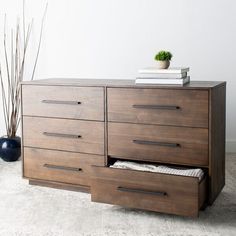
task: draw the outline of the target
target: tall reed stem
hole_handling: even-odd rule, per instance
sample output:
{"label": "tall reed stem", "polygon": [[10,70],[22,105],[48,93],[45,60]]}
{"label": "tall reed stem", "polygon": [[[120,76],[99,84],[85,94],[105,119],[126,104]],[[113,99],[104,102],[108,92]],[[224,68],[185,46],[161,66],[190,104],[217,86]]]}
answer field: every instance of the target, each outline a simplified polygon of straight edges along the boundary
{"label": "tall reed stem", "polygon": [[[20,94],[20,83],[24,80],[24,75],[25,61],[33,25],[33,19],[28,23],[26,28],[25,17],[25,0],[23,0],[23,20],[22,31],[21,29],[20,20],[17,20],[17,22],[15,30],[11,29],[11,33],[10,42],[8,46],[8,37],[6,27],[6,14],[4,20],[4,29],[3,46],[3,50],[4,54],[0,56],[4,58],[3,63],[0,59],[0,83],[2,98],[3,115],[5,124],[6,132],[7,137],[11,138],[15,137],[20,123],[20,105],[21,101]],[[46,5],[42,19],[41,24],[39,39],[31,77],[31,80],[33,80],[36,68],[40,50],[42,38],[44,23],[46,15],[48,3]],[[23,40],[21,40],[21,32],[23,32]],[[5,70],[2,69],[4,64]],[[4,75],[4,70],[6,72]]]}

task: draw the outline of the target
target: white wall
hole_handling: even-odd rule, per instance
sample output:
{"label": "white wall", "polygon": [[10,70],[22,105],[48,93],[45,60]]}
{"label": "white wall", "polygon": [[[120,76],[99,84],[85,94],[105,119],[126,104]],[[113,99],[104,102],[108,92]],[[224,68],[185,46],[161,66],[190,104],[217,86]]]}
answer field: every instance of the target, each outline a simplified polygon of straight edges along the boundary
{"label": "white wall", "polygon": [[[155,63],[153,59],[154,55],[158,50],[165,49],[170,50],[174,55],[172,65],[181,66],[191,66],[191,80],[227,80],[227,132],[228,150],[236,152],[236,62],[235,58],[236,50],[236,0],[120,0],[48,0],[49,5],[40,59],[37,69],[36,78],[55,77],[117,78],[134,79],[138,69]],[[40,18],[42,14],[45,1],[39,0],[26,0],[27,16],[35,16],[35,26],[32,37],[33,42],[30,48],[34,53],[39,29]],[[16,14],[21,12],[21,0],[0,0],[0,16],[2,20],[5,11],[12,20]],[[32,54],[28,59],[29,65],[32,60]],[[0,134],[3,130],[1,125]]]}

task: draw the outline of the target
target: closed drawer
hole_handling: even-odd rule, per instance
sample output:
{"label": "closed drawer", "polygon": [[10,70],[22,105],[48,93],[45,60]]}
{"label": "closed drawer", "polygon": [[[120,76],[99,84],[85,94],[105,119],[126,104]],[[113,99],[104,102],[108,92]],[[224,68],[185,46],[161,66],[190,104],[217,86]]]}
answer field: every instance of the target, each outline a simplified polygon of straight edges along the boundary
{"label": "closed drawer", "polygon": [[108,96],[108,121],[152,124],[173,125],[183,126],[200,127],[208,128],[208,91],[190,90],[162,89],[140,89],[118,88],[108,88],[107,96]]}
{"label": "closed drawer", "polygon": [[200,128],[176,127],[167,126],[134,124],[116,123],[108,123],[108,155],[121,158],[137,160],[154,161],[166,163],[173,163],[191,165],[197,165],[208,166],[208,130]]}
{"label": "closed drawer", "polygon": [[104,156],[75,153],[71,153],[59,151],[46,150],[31,148],[24,148],[24,177],[32,179],[36,179],[53,181],[74,184],[81,185],[90,186],[90,178],[92,171],[91,165],[104,166]]}
{"label": "closed drawer", "polygon": [[65,150],[67,151],[88,153],[104,155],[104,123],[102,122],[73,120],[57,119],[48,118],[30,117],[23,117],[23,121],[24,143],[25,146],[42,148],[49,149]]}
{"label": "closed drawer", "polygon": [[104,92],[103,88],[97,87],[77,87],[49,86],[36,86],[24,85],[22,90],[23,106],[23,115],[32,116],[56,117],[61,118],[82,119],[93,120],[97,120],[104,121]]}
{"label": "closed drawer", "polygon": [[94,167],[93,176],[91,186],[92,201],[121,205],[127,207],[142,209],[186,216],[197,216],[199,210],[202,206],[206,197],[206,180],[204,179],[199,183],[198,178],[169,175],[130,170],[119,169],[115,169],[107,167]]}

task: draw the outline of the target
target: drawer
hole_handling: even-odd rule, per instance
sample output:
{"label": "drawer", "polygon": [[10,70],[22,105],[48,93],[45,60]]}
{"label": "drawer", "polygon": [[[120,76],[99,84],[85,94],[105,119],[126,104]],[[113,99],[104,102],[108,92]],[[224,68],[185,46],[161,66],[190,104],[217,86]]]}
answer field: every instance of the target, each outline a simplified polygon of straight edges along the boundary
{"label": "drawer", "polygon": [[92,169],[91,165],[104,166],[104,156],[84,154],[78,153],[71,153],[60,151],[47,150],[31,148],[24,148],[24,177],[32,179],[36,179],[52,181],[81,185],[90,186],[90,177],[92,173]]}
{"label": "drawer", "polygon": [[104,155],[104,122],[86,121],[77,120],[55,119],[50,118],[28,117],[23,117],[23,136],[24,146],[32,147],[36,147],[48,149],[66,150],[67,151],[88,153]]}
{"label": "drawer", "polygon": [[83,119],[90,120],[97,120],[104,121],[104,92],[103,88],[97,87],[77,87],[49,86],[34,86],[26,85],[22,87],[23,111],[23,115],[32,116],[54,117],[59,118]]}
{"label": "drawer", "polygon": [[188,216],[197,216],[200,209],[204,203],[206,198],[206,179],[204,179],[199,183],[198,178],[171,175],[138,171],[121,169],[115,169],[107,167],[94,167],[93,175],[91,183],[91,193],[92,201],[113,204],[120,205],[126,207],[135,208],[179,215]]}
{"label": "drawer", "polygon": [[107,92],[108,110],[108,121],[151,124],[172,125],[180,126],[201,127],[208,128],[208,91],[190,90],[164,89],[141,89],[119,88],[108,88]]}
{"label": "drawer", "polygon": [[108,155],[110,156],[122,158],[126,159],[141,160],[168,163],[192,165],[208,166],[208,129],[198,128],[178,127],[166,126],[117,123],[108,123]]}

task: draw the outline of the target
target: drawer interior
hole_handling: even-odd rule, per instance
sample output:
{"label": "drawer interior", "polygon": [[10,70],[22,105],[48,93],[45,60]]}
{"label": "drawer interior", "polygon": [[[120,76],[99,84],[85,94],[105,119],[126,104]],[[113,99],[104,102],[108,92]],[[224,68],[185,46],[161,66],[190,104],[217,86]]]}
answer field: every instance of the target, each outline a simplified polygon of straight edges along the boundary
{"label": "drawer interior", "polygon": [[[142,209],[186,216],[198,216],[199,209],[202,207],[206,199],[206,192],[207,180],[206,176],[200,181],[194,177],[178,176],[174,175],[141,171],[126,169],[122,169],[107,167],[101,167],[93,166],[93,174],[91,184],[91,194],[92,201],[120,205],[127,207]],[[114,162],[114,160],[110,160],[110,164]]]}

